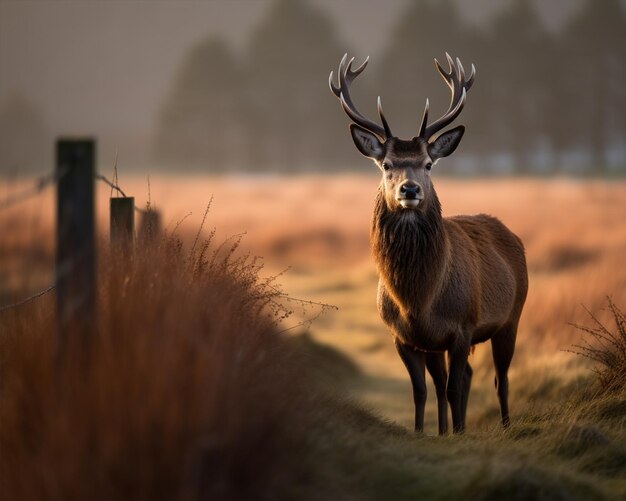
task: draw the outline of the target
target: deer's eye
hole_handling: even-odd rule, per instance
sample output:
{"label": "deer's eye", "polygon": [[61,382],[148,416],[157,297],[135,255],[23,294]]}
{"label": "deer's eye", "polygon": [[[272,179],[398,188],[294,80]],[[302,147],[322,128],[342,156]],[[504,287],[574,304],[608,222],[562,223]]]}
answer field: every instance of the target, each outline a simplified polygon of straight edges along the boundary
{"label": "deer's eye", "polygon": [[430,171],[432,167],[432,162],[428,162],[425,166],[426,170],[429,170]]}
{"label": "deer's eye", "polygon": [[391,168],[391,164],[389,162],[385,161],[386,162],[383,162],[382,166],[385,171],[389,170]]}

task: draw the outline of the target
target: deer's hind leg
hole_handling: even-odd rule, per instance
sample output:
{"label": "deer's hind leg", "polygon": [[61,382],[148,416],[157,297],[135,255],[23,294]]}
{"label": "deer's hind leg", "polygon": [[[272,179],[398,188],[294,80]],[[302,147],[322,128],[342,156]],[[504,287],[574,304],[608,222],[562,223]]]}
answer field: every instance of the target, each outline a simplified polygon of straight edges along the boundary
{"label": "deer's hind leg", "polygon": [[409,373],[413,389],[413,395],[415,407],[415,432],[423,432],[424,428],[424,414],[427,395],[427,389],[425,379],[425,358],[426,354],[422,351],[416,350],[412,347],[401,343],[396,338],[395,342],[396,348]]}
{"label": "deer's hind leg", "polygon": [[448,431],[448,404],[446,396],[447,372],[444,352],[430,352],[426,354],[426,366],[433,380],[436,390],[438,413],[438,431],[439,435],[445,435]]}
{"label": "deer's hind leg", "polygon": [[496,373],[495,378],[495,384],[501,411],[502,423],[505,428],[510,424],[508,401],[509,388],[508,383],[508,370],[514,353],[517,330],[517,324],[504,326],[491,339],[493,359]]}

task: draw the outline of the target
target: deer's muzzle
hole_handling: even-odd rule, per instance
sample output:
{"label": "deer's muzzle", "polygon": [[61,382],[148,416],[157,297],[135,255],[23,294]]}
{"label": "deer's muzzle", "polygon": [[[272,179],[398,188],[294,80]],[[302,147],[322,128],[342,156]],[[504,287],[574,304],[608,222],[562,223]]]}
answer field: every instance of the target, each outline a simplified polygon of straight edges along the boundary
{"label": "deer's muzzle", "polygon": [[422,187],[418,183],[411,181],[406,181],[399,186],[397,193],[396,199],[403,208],[414,208],[418,207],[419,203],[423,200],[424,196]]}

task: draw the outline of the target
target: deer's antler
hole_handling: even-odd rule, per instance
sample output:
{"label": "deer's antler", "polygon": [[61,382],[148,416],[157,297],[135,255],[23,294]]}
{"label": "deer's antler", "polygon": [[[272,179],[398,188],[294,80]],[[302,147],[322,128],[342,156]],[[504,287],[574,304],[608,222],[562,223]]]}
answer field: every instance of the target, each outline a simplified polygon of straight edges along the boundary
{"label": "deer's antler", "polygon": [[392,133],[383,112],[380,96],[378,97],[377,108],[382,124],[382,126],[372,121],[361,114],[356,108],[350,96],[350,87],[354,79],[366,68],[369,58],[368,58],[357,68],[353,70],[352,65],[355,58],[350,59],[347,63],[347,52],[343,57],[339,66],[338,77],[339,87],[333,81],[333,72],[331,71],[329,78],[329,85],[331,90],[339,100],[345,113],[349,116],[352,121],[377,135],[382,139],[388,139],[392,137]]}
{"label": "deer's antler", "polygon": [[438,71],[451,90],[451,101],[447,112],[441,117],[431,124],[427,126],[429,106],[428,98],[427,100],[418,136],[427,140],[439,131],[451,123],[461,112],[465,104],[466,94],[470,89],[473,84],[476,72],[474,65],[472,64],[470,76],[466,79],[464,68],[458,57],[455,63],[450,55],[446,53],[449,69],[447,72],[435,58],[434,62]]}

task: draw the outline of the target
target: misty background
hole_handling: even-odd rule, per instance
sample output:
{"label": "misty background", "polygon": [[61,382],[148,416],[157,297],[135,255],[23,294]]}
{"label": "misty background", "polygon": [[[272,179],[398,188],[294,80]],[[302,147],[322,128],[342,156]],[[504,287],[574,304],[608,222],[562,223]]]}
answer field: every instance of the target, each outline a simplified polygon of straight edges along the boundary
{"label": "misty background", "polygon": [[469,126],[459,152],[438,167],[442,172],[464,174],[484,173],[625,175],[626,171],[626,2],[618,0],[463,0],[229,0],[195,1],[0,1],[0,175],[16,176],[51,171],[54,139],[60,135],[92,135],[98,138],[99,165],[105,170],[112,168],[117,151],[120,169],[139,172],[267,172],[336,171],[368,168],[348,138],[347,119],[328,87],[328,76],[346,51],[360,61],[370,55],[369,67],[353,84],[353,96],[361,112],[376,120],[375,97],[380,94],[394,134],[406,139],[416,135],[426,97],[430,98],[432,118],[442,115],[450,102],[447,88],[434,69],[433,56],[445,62],[445,51],[460,57],[466,68],[476,64],[477,78],[459,122]]}

